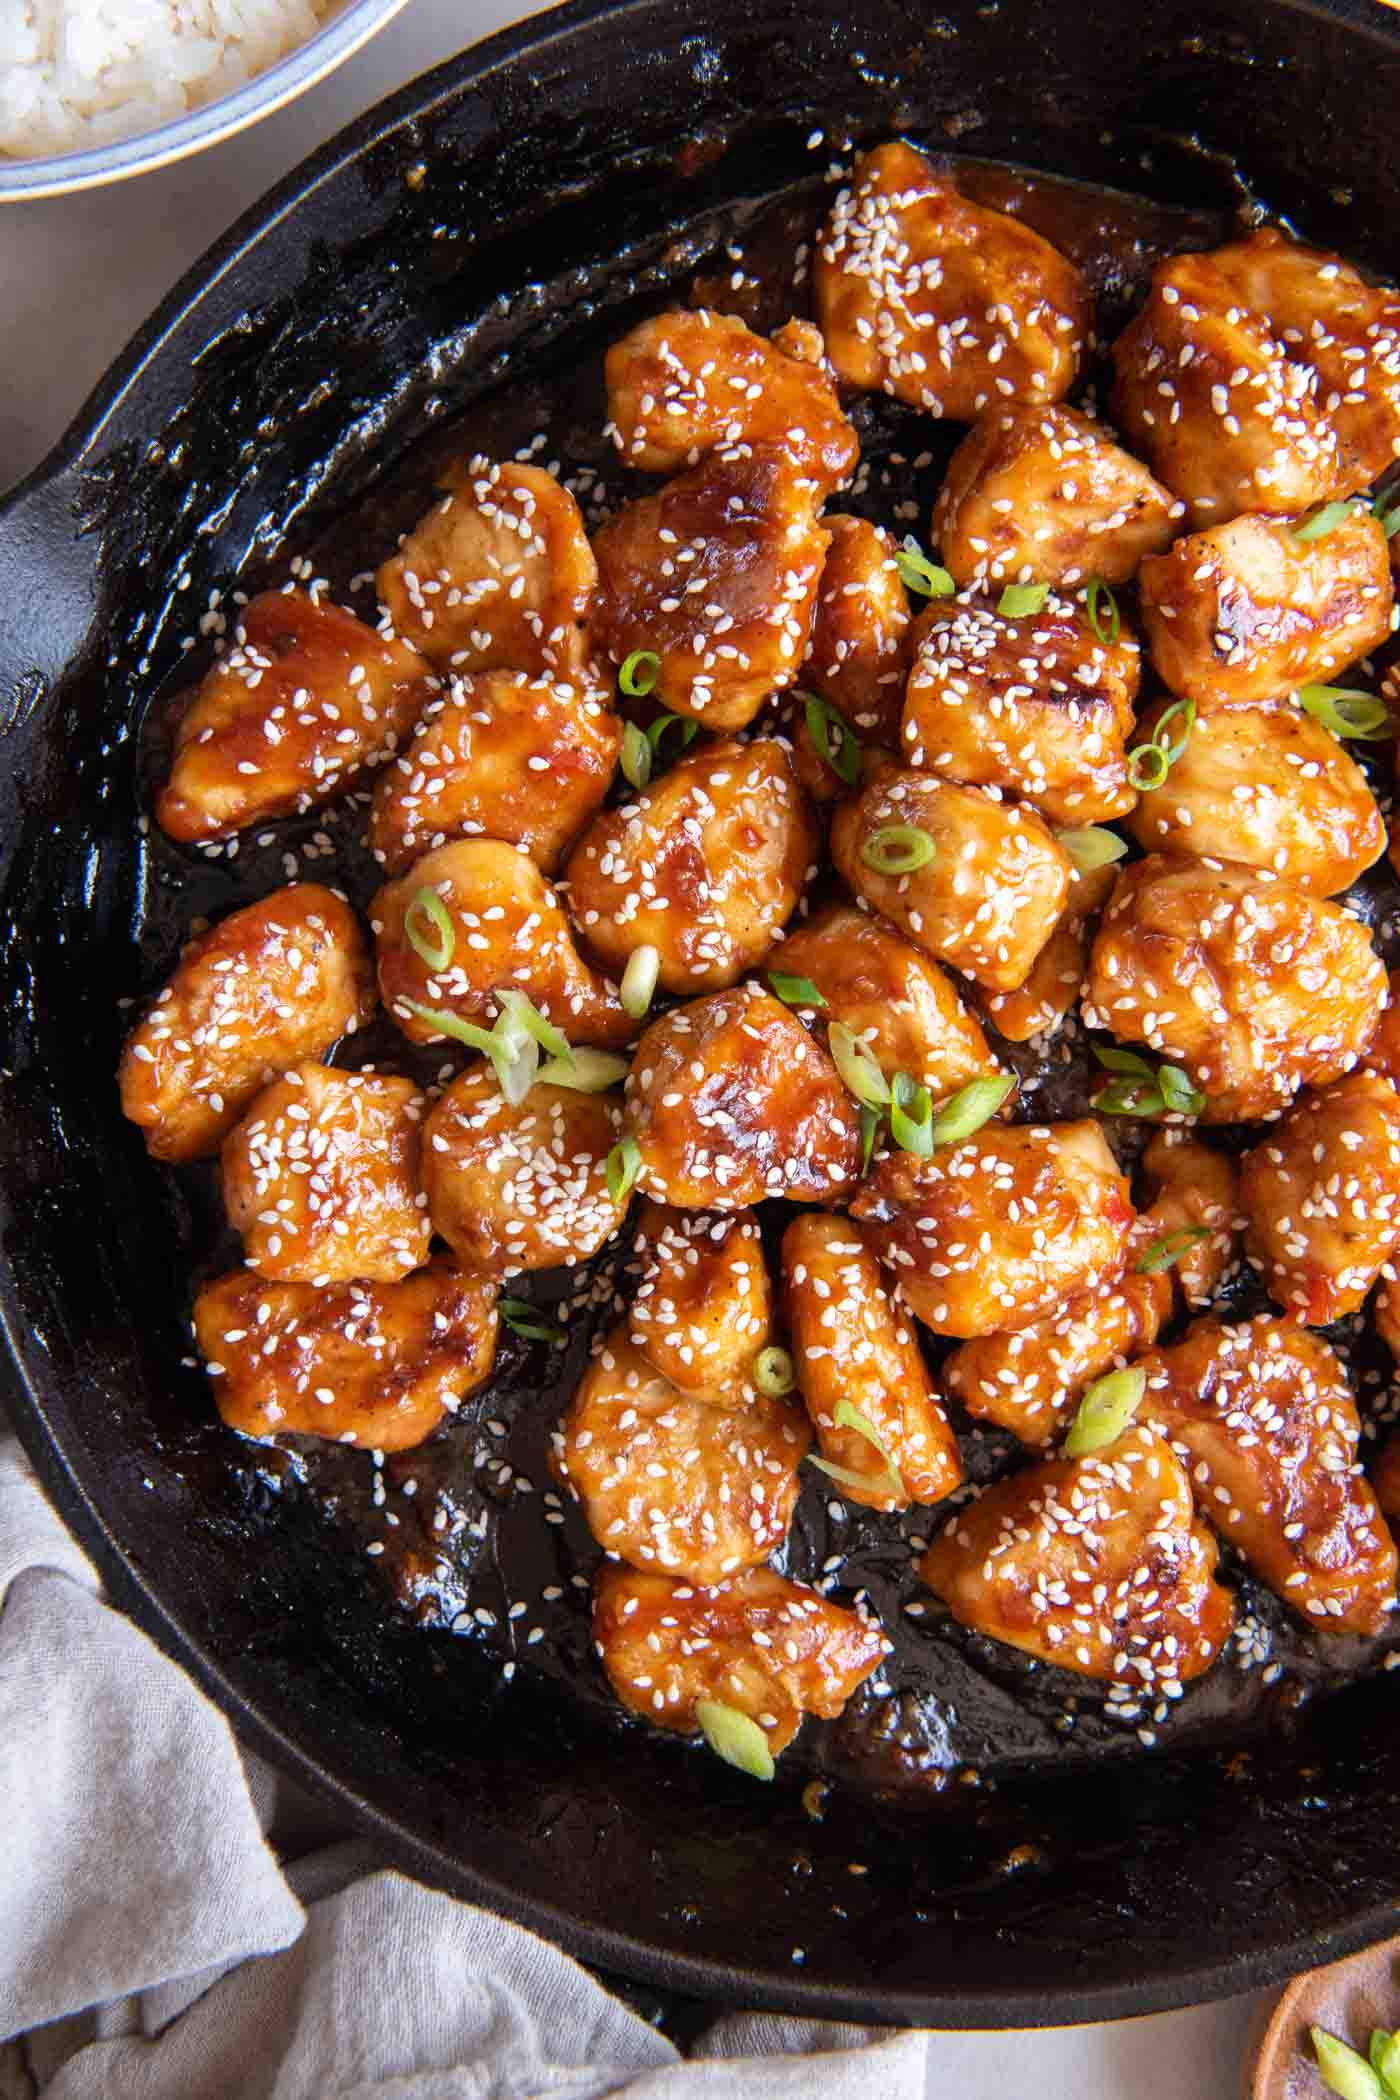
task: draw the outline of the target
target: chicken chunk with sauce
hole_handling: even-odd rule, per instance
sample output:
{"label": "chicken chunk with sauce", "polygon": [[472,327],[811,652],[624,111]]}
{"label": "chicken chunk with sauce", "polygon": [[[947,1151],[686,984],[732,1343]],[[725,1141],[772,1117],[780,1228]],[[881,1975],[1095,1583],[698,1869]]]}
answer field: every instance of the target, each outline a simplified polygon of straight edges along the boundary
{"label": "chicken chunk with sauce", "polygon": [[1319,1091],[1305,1094],[1241,1161],[1241,1199],[1249,1220],[1247,1246],[1276,1303],[1307,1325],[1326,1325],[1360,1308],[1400,1238],[1400,1096],[1388,1079],[1357,1071]]}
{"label": "chicken chunk with sauce", "polygon": [[745,1406],[753,1396],[750,1375],[755,1358],[768,1342],[772,1318],[772,1296],[757,1217],[749,1210],[716,1214],[679,1210],[649,1200],[641,1210],[634,1247],[641,1273],[629,1292],[627,1322],[629,1341],[675,1386],[726,1405],[730,1396]]}
{"label": "chicken chunk with sauce", "polygon": [[979,991],[978,1004],[1001,1035],[1011,1042],[1024,1042],[1057,1026],[1078,1003],[1087,977],[1089,956],[1097,918],[1113,889],[1117,874],[1113,864],[1087,870],[1074,863],[1066,904],[1047,942],[1038,952],[1022,985],[1009,991]]}
{"label": "chicken chunk with sauce", "polygon": [[895,561],[893,536],[863,518],[828,512],[822,519],[832,538],[820,581],[808,655],[801,672],[803,684],[824,697],[861,736],[892,747],[897,742],[909,648],[910,617],[907,594]]}
{"label": "chicken chunk with sauce", "polygon": [[1206,1307],[1240,1259],[1246,1220],[1242,1213],[1238,1162],[1178,1126],[1156,1130],[1143,1153],[1141,1163],[1149,1208],[1139,1217],[1144,1255],[1168,1243],[1176,1250],[1169,1273],[1184,1304],[1196,1312]]}

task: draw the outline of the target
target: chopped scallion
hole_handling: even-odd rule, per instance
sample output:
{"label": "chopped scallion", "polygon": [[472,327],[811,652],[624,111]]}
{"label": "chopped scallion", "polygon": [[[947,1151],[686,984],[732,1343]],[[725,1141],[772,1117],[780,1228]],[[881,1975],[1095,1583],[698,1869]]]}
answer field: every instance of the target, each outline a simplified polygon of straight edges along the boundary
{"label": "chopped scallion", "polygon": [[1376,519],[1386,537],[1391,539],[1400,529],[1400,499],[1393,485],[1383,497],[1377,496],[1375,513]]}
{"label": "chopped scallion", "polygon": [[935,1146],[960,1143],[973,1134],[995,1115],[1015,1088],[1016,1081],[1013,1075],[989,1075],[968,1083],[946,1102],[932,1119],[932,1136]]}
{"label": "chopped scallion", "polygon": [[822,758],[847,785],[854,785],[859,778],[861,761],[861,743],[855,732],[842,714],[822,696],[803,692],[804,718],[808,735]]}
{"label": "chopped scallion", "polygon": [[1127,776],[1129,785],[1139,793],[1154,791],[1164,785],[1170,770],[1170,763],[1165,752],[1153,741],[1132,748],[1128,754]]}
{"label": "chopped scallion", "polygon": [[918,1082],[909,1073],[902,1071],[896,1074],[891,1088],[890,1117],[891,1135],[900,1149],[919,1157],[929,1157],[933,1151],[934,1141],[932,1099],[927,1085]]}
{"label": "chopped scallion", "polygon": [[1155,1068],[1138,1053],[1093,1045],[1093,1054],[1099,1063],[1119,1076],[1091,1100],[1091,1105],[1098,1113],[1148,1118],[1170,1113],[1193,1117],[1203,1113],[1207,1098],[1178,1067],[1163,1063]]}
{"label": "chopped scallion", "polygon": [[1017,618],[1038,613],[1044,608],[1048,595],[1048,584],[1015,584],[1006,586],[1001,593],[997,606],[997,614],[1010,618]]}
{"label": "chopped scallion", "polygon": [[1334,501],[1320,507],[1293,526],[1292,534],[1295,539],[1304,542],[1316,541],[1331,533],[1349,517],[1355,507],[1351,501]]}
{"label": "chopped scallion", "polygon": [[1388,2100],[1380,2076],[1365,2059],[1338,2038],[1315,2025],[1310,2028],[1310,2035],[1317,2064],[1326,2085],[1341,2100]]}
{"label": "chopped scallion", "polygon": [[908,590],[924,597],[939,598],[954,595],[956,590],[954,579],[948,570],[932,562],[913,535],[907,535],[894,557],[900,579]]}
{"label": "chopped scallion", "polygon": [[[1177,762],[1186,749],[1197,718],[1196,701],[1188,699],[1175,702],[1165,710],[1158,720],[1154,733],[1154,740],[1163,750],[1169,767]],[[1177,716],[1182,716],[1182,729],[1180,740],[1174,744],[1169,741],[1166,734],[1169,726]]]}
{"label": "chopped scallion", "polygon": [[518,1045],[525,1037],[531,1038],[553,1058],[567,1065],[572,1062],[574,1053],[565,1036],[546,1017],[522,991],[506,988],[495,993],[500,1012],[495,1031],[504,1041]]}
{"label": "chopped scallion", "polygon": [[894,876],[911,873],[933,860],[936,852],[935,842],[926,830],[912,825],[896,824],[878,828],[861,846],[861,859],[877,873]]}
{"label": "chopped scallion", "polygon": [[[1115,594],[1106,581],[1096,575],[1088,583],[1086,594],[1086,613],[1090,627],[1101,644],[1109,648],[1118,642],[1121,630],[1121,617]],[[1099,610],[1101,602],[1107,606],[1106,627]]]}
{"label": "chopped scallion", "polygon": [[775,995],[789,1006],[822,1008],[828,1003],[811,978],[771,970],[768,974],[768,981]]}
{"label": "chopped scallion", "polygon": [[873,1109],[882,1109],[890,1103],[890,1090],[880,1066],[866,1043],[843,1023],[832,1023],[828,1029],[828,1050],[844,1083],[857,1101]]}
{"label": "chopped scallion", "polygon": [[647,1013],[654,997],[659,976],[660,958],[658,948],[646,943],[633,951],[628,960],[620,985],[620,1000],[628,1016],[638,1020]]}
{"label": "chopped scallion", "polygon": [[633,650],[623,662],[618,673],[618,686],[627,697],[646,697],[655,689],[661,668],[661,658],[657,653],[645,650]]}
{"label": "chopped scallion", "polygon": [[756,1779],[770,1782],[775,1774],[775,1765],[764,1729],[748,1716],[722,1702],[710,1699],[699,1699],[695,1706],[696,1719],[711,1750],[724,1761]]}
{"label": "chopped scallion", "polygon": [[1319,721],[1337,737],[1368,741],[1381,740],[1390,733],[1392,726],[1389,710],[1381,699],[1362,690],[1323,685],[1306,685],[1299,690],[1299,701],[1304,710]]}
{"label": "chopped scallion", "polygon": [[1388,2100],[1400,2100],[1400,2034],[1378,2029],[1372,2031],[1369,2047],[1369,2059],[1372,2068],[1379,2077]]}
{"label": "chopped scallion", "polygon": [[1131,1421],[1146,1391],[1146,1372],[1140,1368],[1130,1368],[1107,1375],[1091,1384],[1084,1394],[1064,1444],[1064,1456],[1075,1458],[1088,1455],[1115,1442]]}
{"label": "chopped scallion", "polygon": [[903,1479],[887,1445],[869,1416],[844,1397],[837,1402],[834,1412],[835,1427],[852,1429],[872,1446],[884,1462],[887,1477],[882,1485],[878,1476],[857,1472],[820,1457],[812,1458],[811,1463],[839,1483],[868,1492],[881,1491],[890,1500],[898,1502],[905,1500]]}
{"label": "chopped scallion", "polygon": [[792,1390],[796,1384],[796,1373],[793,1358],[787,1350],[775,1345],[760,1351],[753,1364],[753,1382],[761,1392],[771,1397],[778,1397]]}
{"label": "chopped scallion", "polygon": [[524,1339],[546,1342],[554,1346],[561,1346],[567,1338],[563,1329],[558,1324],[548,1321],[530,1302],[511,1297],[499,1299],[497,1310],[501,1319],[510,1330]]}
{"label": "chopped scallion", "polygon": [[1136,1264],[1137,1273],[1148,1275],[1160,1273],[1170,1268],[1196,1245],[1210,1237],[1210,1228],[1205,1226],[1187,1226],[1162,1236],[1150,1244]]}
{"label": "chopped scallion", "polygon": [[623,775],[633,788],[640,790],[646,787],[651,777],[653,757],[653,747],[646,734],[634,724],[628,723],[624,728],[620,762]]}
{"label": "chopped scallion", "polygon": [[500,1045],[493,1032],[465,1020],[449,1010],[432,1008],[406,998],[402,1003],[416,1017],[432,1027],[439,1035],[453,1039],[481,1052],[494,1060],[499,1055]]}
{"label": "chopped scallion", "polygon": [[630,1069],[629,1061],[620,1055],[591,1048],[575,1048],[567,1064],[561,1060],[551,1060],[541,1065],[536,1075],[536,1083],[553,1084],[581,1092],[602,1092],[614,1087],[626,1078]]}
{"label": "chopped scallion", "polygon": [[1057,841],[1081,873],[1092,873],[1123,858],[1128,850],[1127,843],[1118,835],[1104,826],[1091,826],[1067,829],[1056,833]]}
{"label": "chopped scallion", "polygon": [[[430,887],[425,886],[416,891],[404,913],[403,932],[410,945],[434,975],[445,970],[451,965],[455,948],[455,931],[453,922],[440,896]],[[414,922],[420,920],[427,923],[423,931]]]}
{"label": "chopped scallion", "polygon": [[873,1156],[875,1142],[881,1126],[882,1118],[877,1110],[867,1104],[862,1103],[860,1113],[861,1147],[861,1176],[868,1174]]}
{"label": "chopped scallion", "polygon": [[634,1137],[626,1136],[618,1141],[609,1152],[606,1164],[606,1183],[609,1194],[615,1204],[621,1205],[626,1202],[637,1182],[642,1166],[640,1147]]}
{"label": "chopped scallion", "polygon": [[649,725],[646,732],[653,754],[657,752],[661,742],[671,728],[678,726],[681,730],[680,749],[683,753],[699,733],[698,720],[664,712]]}

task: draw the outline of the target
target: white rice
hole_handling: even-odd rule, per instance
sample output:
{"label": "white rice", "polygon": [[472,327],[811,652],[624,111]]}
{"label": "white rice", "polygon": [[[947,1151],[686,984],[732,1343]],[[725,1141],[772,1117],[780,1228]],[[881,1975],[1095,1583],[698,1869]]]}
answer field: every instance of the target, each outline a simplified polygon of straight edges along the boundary
{"label": "white rice", "polygon": [[342,0],[0,0],[0,155],[25,158],[61,154],[134,136],[177,118],[236,89],[306,41]]}

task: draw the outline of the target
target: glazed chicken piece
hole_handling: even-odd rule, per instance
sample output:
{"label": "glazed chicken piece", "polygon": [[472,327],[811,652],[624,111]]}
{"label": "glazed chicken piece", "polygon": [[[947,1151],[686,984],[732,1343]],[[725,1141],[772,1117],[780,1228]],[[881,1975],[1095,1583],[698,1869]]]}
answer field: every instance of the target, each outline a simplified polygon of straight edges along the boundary
{"label": "glazed chicken piece", "polygon": [[171,979],[126,1042],[119,1075],[123,1113],[143,1129],[148,1152],[165,1161],[186,1161],[212,1155],[262,1087],[301,1060],[318,1057],[371,1018],[376,1009],[373,973],[354,914],[341,896],[317,884],[287,886],[240,910],[189,942]]}
{"label": "glazed chicken piece", "polygon": [[398,1281],[428,1260],[431,1228],[418,1176],[423,1097],[409,1079],[333,1069],[304,1061],[258,1094],[244,1118],[224,1141],[221,1159],[222,1193],[230,1223],[243,1235],[245,1263],[268,1280],[294,1282]]}
{"label": "glazed chicken piece", "polygon": [[987,407],[1010,401],[1050,404],[1068,394],[1076,379],[1090,324],[1090,295],[1078,271],[1060,252],[1021,221],[969,201],[914,148],[895,140],[858,159],[851,184],[841,190],[817,243],[813,265],[817,317],[837,376],[849,386],[887,392],[937,417],[972,422]]}
{"label": "glazed chicken piece", "polygon": [[604,1565],[594,1580],[593,1634],[597,1653],[618,1701],[645,1720],[683,1734],[700,1733],[697,1704],[713,1701],[749,1717],[762,1727],[774,1758],[792,1741],[806,1713],[833,1720],[890,1649],[877,1623],[765,1568],[749,1569],[717,1589],[705,1590],[663,1575]]}
{"label": "glazed chicken piece", "polygon": [[290,590],[258,594],[241,610],[231,646],[201,679],[177,727],[171,776],[156,798],[156,819],[168,836],[183,843],[228,838],[246,827],[329,804],[356,785],[368,769],[384,763],[408,737],[437,684],[426,661],[409,645],[380,635],[338,606]]}
{"label": "glazed chicken piece", "polygon": [[703,1394],[724,1405],[730,1396],[747,1406],[754,1390],[748,1382],[755,1355],[768,1343],[772,1318],[771,1292],[757,1217],[750,1211],[710,1214],[678,1210],[648,1200],[639,1217],[635,1245],[641,1272],[629,1295],[627,1322],[629,1340],[660,1373],[685,1392]]}
{"label": "glazed chicken piece", "polygon": [[[1185,1306],[1198,1312],[1208,1304],[1239,1259],[1246,1222],[1242,1214],[1237,1161],[1201,1141],[1185,1129],[1168,1127],[1155,1131],[1140,1160],[1150,1207],[1139,1218],[1145,1255],[1168,1240],[1180,1247],[1169,1272]],[[1189,1246],[1181,1245],[1183,1234],[1196,1235]]]}
{"label": "glazed chicken piece", "polygon": [[916,623],[902,719],[903,763],[973,785],[994,787],[1026,797],[1055,822],[1075,826],[1117,817],[1137,799],[1128,782],[1125,744],[1134,726],[1133,706],[1140,675],[1140,649],[1124,622],[1114,644],[1097,640],[1082,605],[1051,594],[1039,611],[1020,616],[1002,614],[995,598],[971,594],[933,601]]}
{"label": "glazed chicken piece", "polygon": [[443,672],[475,673],[497,668],[569,678],[585,664],[589,651],[588,625],[597,583],[597,567],[575,499],[550,473],[529,464],[494,462],[478,454],[445,476],[446,492],[378,571],[377,590],[393,628]]}
{"label": "glazed chicken piece", "polygon": [[1237,1548],[1260,1579],[1286,1603],[1321,1630],[1374,1635],[1386,1626],[1395,1601],[1396,1551],[1375,1499],[1356,1462],[1360,1431],[1355,1403],[1341,1363],[1326,1344],[1293,1321],[1264,1316],[1232,1328],[1212,1319],[1197,1321],[1180,1342],[1143,1359],[1149,1380],[1139,1416],[1166,1437],[1191,1471],[1203,1516]]}
{"label": "glazed chicken piece", "polygon": [[1109,1447],[1082,1458],[1045,1461],[999,1481],[957,1515],[919,1563],[920,1578],[946,1603],[959,1623],[1057,1666],[1153,1696],[1170,1696],[1213,1664],[1234,1629],[1231,1593],[1216,1581],[1217,1547],[1195,1516],[1187,1473],[1160,1438],[1135,1425]]}
{"label": "glazed chicken piece", "polygon": [[[381,888],[370,905],[382,999],[397,1024],[414,1043],[435,1042],[453,1031],[436,1023],[438,1014],[490,1027],[498,1011],[500,990],[523,991],[571,1043],[615,1049],[636,1032],[612,984],[582,960],[558,895],[524,851],[500,841],[462,840],[425,854],[405,875]],[[450,940],[415,902],[426,891],[437,898],[450,923]],[[428,954],[414,945],[409,930],[416,931]]]}
{"label": "glazed chicken piece", "polygon": [[1115,419],[1161,480],[1186,502],[1192,522],[1201,527],[1249,512],[1292,512],[1358,492],[1381,474],[1400,446],[1400,337],[1395,293],[1367,286],[1340,258],[1296,245],[1271,228],[1210,253],[1178,255],[1158,265],[1146,306],[1115,344]]}
{"label": "glazed chicken piece", "polygon": [[1320,1091],[1305,1094],[1241,1161],[1241,1198],[1249,1220],[1247,1243],[1251,1259],[1263,1270],[1271,1297],[1286,1311],[1307,1325],[1325,1325],[1359,1309],[1400,1238],[1400,1096],[1389,1081],[1371,1073],[1353,1073]]}
{"label": "glazed chicken piece", "polygon": [[[915,770],[887,770],[858,796],[838,806],[831,826],[831,849],[837,868],[856,895],[906,934],[920,948],[994,991],[1019,987],[1056,926],[1068,898],[1072,863],[1040,816],[980,789],[960,786]],[[883,872],[877,863],[906,842],[910,827],[932,843],[933,855],[910,873]]]}
{"label": "glazed chicken piece", "polygon": [[200,1291],[194,1310],[195,1335],[225,1424],[252,1438],[295,1432],[388,1453],[416,1446],[491,1374],[497,1335],[496,1286],[439,1256],[400,1282],[269,1283],[244,1267],[217,1279]]}
{"label": "glazed chicken piece", "polygon": [[448,692],[428,706],[408,750],[379,776],[371,811],[368,844],[389,874],[400,873],[425,852],[465,836],[484,836],[522,847],[547,875],[556,872],[565,851],[602,802],[614,777],[622,741],[622,724],[597,693],[584,685],[500,670],[452,680]]}
{"label": "glazed chicken piece", "polygon": [[811,1442],[806,1419],[792,1402],[756,1393],[746,1407],[718,1407],[677,1389],[628,1341],[625,1321],[612,1330],[578,1386],[556,1439],[554,1463],[557,1476],[579,1499],[591,1532],[610,1556],[642,1569],[654,1567],[708,1587],[765,1561],[787,1535],[799,1490],[799,1466]]}
{"label": "glazed chicken piece", "polygon": [[[887,1511],[940,1502],[962,1483],[963,1469],[957,1441],[927,1371],[910,1318],[885,1290],[876,1260],[865,1245],[859,1228],[848,1220],[809,1212],[792,1221],[783,1238],[784,1306],[800,1391],[824,1458],[842,1468],[834,1492],[868,1507]],[[878,1446],[859,1428],[837,1419],[842,1401],[854,1408],[879,1438]]]}
{"label": "glazed chicken piece", "polygon": [[1365,1049],[1363,1062],[1367,1069],[1375,1070],[1400,1088],[1400,968],[1389,974],[1387,1004]]}
{"label": "glazed chicken piece", "polygon": [[865,1228],[865,1239],[892,1271],[902,1296],[932,1331],[964,1339],[1026,1324],[1075,1292],[1114,1281],[1124,1267],[1134,1213],[1127,1188],[1098,1123],[1089,1119],[1052,1125],[988,1126],[967,1140],[922,1158],[899,1150],[882,1152],[850,1206]]}
{"label": "glazed chicken piece", "polygon": [[1169,550],[1144,562],[1140,578],[1142,617],[1154,668],[1173,692],[1208,708],[1245,705],[1328,680],[1367,654],[1390,634],[1394,600],[1386,536],[1375,516],[1359,508],[1318,538],[1298,539],[1301,517],[1242,516],[1181,538]]}
{"label": "glazed chicken piece", "polygon": [[801,672],[803,682],[825,698],[863,736],[892,747],[897,741],[907,663],[910,620],[907,595],[894,560],[895,544],[890,534],[861,518],[828,512],[822,522],[831,532],[831,544],[821,576],[808,655]]}
{"label": "glazed chicken piece", "polygon": [[657,492],[628,502],[594,537],[601,584],[595,632],[601,645],[619,665],[640,650],[660,657],[652,698],[659,708],[694,718],[711,730],[736,730],[749,724],[769,696],[794,684],[806,651],[830,535],[816,514],[817,500],[789,454],[778,447],[746,445],[722,448]]}
{"label": "glazed chicken piece", "polygon": [[1078,1002],[1087,976],[1089,955],[1097,917],[1115,886],[1116,869],[1113,864],[1086,871],[1073,864],[1067,901],[1050,937],[1038,953],[1022,986],[1009,991],[979,993],[979,1005],[1006,1040],[1021,1043],[1057,1026]]}
{"label": "glazed chicken piece", "polygon": [[773,738],[709,741],[644,789],[595,817],[566,863],[567,900],[574,923],[591,952],[619,977],[638,946],[654,945],[660,958],[660,985],[682,995],[727,988],[771,953],[814,870],[820,836],[785,746]]}
{"label": "glazed chicken piece", "polygon": [[963,1003],[946,972],[884,922],[855,906],[836,903],[824,908],[786,937],[772,964],[785,975],[810,980],[824,1000],[819,1009],[794,1000],[798,1011],[820,1024],[842,1023],[863,1040],[886,1076],[905,1071],[928,1088],[935,1102],[941,1102],[977,1077],[995,1073],[998,1068],[982,1028]]}
{"label": "glazed chicken piece", "polygon": [[620,1228],[627,1205],[615,1202],[607,1187],[606,1162],[621,1126],[618,1098],[538,1081],[518,1106],[505,1101],[489,1063],[475,1060],[443,1093],[424,1125],[421,1172],[433,1228],[447,1241],[464,1265],[502,1276],[578,1262],[590,1257]]}
{"label": "glazed chicken piece", "polygon": [[[1096,576],[1110,585],[1131,581],[1144,557],[1164,551],[1183,508],[1097,421],[1064,406],[991,408],[972,428],[954,453],[934,507],[931,532],[942,562],[961,588],[1017,581],[1072,587]],[[1108,632],[1107,606],[1101,620]]]}
{"label": "glazed chicken piece", "polygon": [[1386,995],[1386,975],[1364,927],[1340,908],[1285,882],[1227,863],[1153,854],[1122,871],[1093,946],[1085,1024],[1110,1030],[1123,1043],[1144,1043],[1184,1067],[1207,1097],[1204,1120],[1217,1123],[1257,1120],[1281,1111],[1301,1085],[1324,1085],[1353,1067],[1370,1039]]}
{"label": "glazed chicken piece", "polygon": [[609,349],[605,363],[611,434],[626,464],[655,473],[673,473],[697,464],[703,454],[719,446],[759,445],[789,452],[819,503],[851,475],[860,454],[856,433],[841,410],[825,361],[821,336],[808,324],[794,322],[770,342],[733,315],[709,310],[673,309],[641,324]]}
{"label": "glazed chicken piece", "polygon": [[[1386,851],[1386,830],[1366,778],[1341,741],[1315,719],[1285,700],[1268,706],[1229,708],[1197,718],[1161,787],[1143,792],[1125,827],[1144,849],[1234,861],[1282,876],[1302,888],[1327,897],[1347,889]],[[1144,718],[1142,736],[1153,736],[1161,709]],[[1166,729],[1167,739],[1180,742],[1180,715]]]}
{"label": "glazed chicken piece", "polygon": [[745,1209],[769,1196],[809,1202],[836,1202],[849,1193],[858,1180],[861,1148],[859,1112],[826,1053],[786,1006],[751,983],[674,1008],[649,1026],[639,1044],[626,1087],[626,1130],[641,1152],[639,1182],[643,1191],[679,1208],[730,1211]]}

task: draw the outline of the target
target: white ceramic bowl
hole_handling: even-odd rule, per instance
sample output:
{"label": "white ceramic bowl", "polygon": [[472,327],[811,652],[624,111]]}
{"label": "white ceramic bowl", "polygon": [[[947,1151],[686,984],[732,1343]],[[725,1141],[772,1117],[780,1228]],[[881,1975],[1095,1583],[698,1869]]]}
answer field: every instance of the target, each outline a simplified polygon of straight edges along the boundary
{"label": "white ceramic bowl", "polygon": [[180,118],[125,140],[59,155],[25,159],[0,158],[0,203],[56,194],[102,185],[177,161],[238,132],[297,97],[349,57],[406,5],[406,0],[345,0],[345,4],[301,46],[241,87]]}

